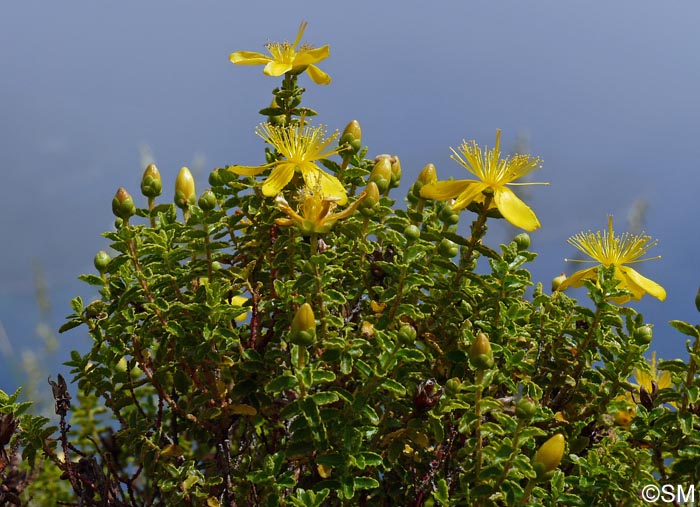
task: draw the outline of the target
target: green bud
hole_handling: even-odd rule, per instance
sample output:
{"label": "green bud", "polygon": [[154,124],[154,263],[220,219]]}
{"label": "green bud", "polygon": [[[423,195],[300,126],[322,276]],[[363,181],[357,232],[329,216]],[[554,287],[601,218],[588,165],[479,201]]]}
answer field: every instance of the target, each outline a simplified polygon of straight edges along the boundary
{"label": "green bud", "polygon": [[125,357],[121,357],[115,367],[115,371],[118,373],[126,373],[127,369],[127,361]]}
{"label": "green bud", "polygon": [[494,363],[493,355],[490,343],[486,334],[480,331],[476,336],[469,350],[469,357],[473,367],[478,370],[483,370],[491,368]]}
{"label": "green bud", "polygon": [[653,336],[653,331],[651,325],[644,325],[635,329],[633,334],[633,338],[636,343],[640,345],[643,345],[651,343]]}
{"label": "green bud", "polygon": [[300,306],[295,314],[291,324],[291,331],[289,334],[288,341],[294,344],[307,346],[312,344],[315,338],[316,332],[316,325],[315,316],[311,307],[308,303],[305,303]]}
{"label": "green bud", "polygon": [[415,328],[409,324],[405,324],[399,329],[398,333],[398,337],[401,343],[406,344],[411,344],[415,342],[417,334]]}
{"label": "green bud", "polygon": [[552,279],[552,292],[554,292],[558,291],[561,284],[565,281],[567,277],[564,273],[561,273],[560,275]]}
{"label": "green bud", "polygon": [[380,200],[380,193],[379,189],[377,185],[374,181],[370,181],[367,185],[365,190],[366,196],[360,204],[359,207],[360,212],[365,216],[373,216],[375,212],[375,209],[378,204]]}
{"label": "green bud", "polygon": [[209,184],[213,187],[218,187],[223,186],[224,182],[221,176],[222,169],[216,167],[210,174],[208,180]]}
{"label": "green bud", "polygon": [[[285,115],[281,114],[283,115],[278,115],[268,116],[268,122],[273,125],[278,126],[283,126],[286,122]],[[276,100],[276,97],[273,97],[269,107],[272,108],[280,108]]]}
{"label": "green bud", "polygon": [[111,256],[104,250],[100,250],[94,257],[94,265],[98,272],[102,274],[106,271],[111,260]]}
{"label": "green bud", "polygon": [[362,136],[360,124],[357,120],[351,120],[345,128],[339,140],[339,146],[346,146],[342,151],[344,155],[351,155],[356,153],[361,149],[362,143]]}
{"label": "green bud", "polygon": [[452,207],[448,204],[444,204],[439,213],[439,217],[442,222],[448,225],[453,225],[459,222],[459,213],[455,212]]}
{"label": "green bud", "polygon": [[517,249],[519,251],[523,251],[529,248],[531,243],[529,234],[525,233],[521,233],[516,235],[513,241],[516,243]]}
{"label": "green bud", "polygon": [[459,391],[461,385],[461,381],[458,377],[454,377],[447,380],[445,384],[445,394],[451,397],[457,395]]}
{"label": "green bud", "polygon": [[162,182],[160,174],[155,164],[149,164],[143,174],[141,182],[141,191],[144,196],[150,198],[154,198],[160,195],[162,190]]}
{"label": "green bud", "polygon": [[203,192],[198,201],[198,206],[205,212],[213,210],[217,204],[216,196],[214,194],[211,189],[208,189]]}
{"label": "green bud", "polygon": [[189,206],[195,204],[196,198],[195,183],[191,173],[187,167],[182,167],[177,177],[175,185],[175,192],[174,201],[177,206],[184,210]]}
{"label": "green bud", "polygon": [[431,162],[423,168],[419,174],[417,181],[421,183],[421,186],[437,181],[437,175],[435,166]]}
{"label": "green bud", "polygon": [[112,202],[112,210],[115,216],[124,220],[126,220],[134,214],[136,210],[132,196],[121,186],[117,191]]}
{"label": "green bud", "polygon": [[538,479],[545,478],[545,475],[555,470],[559,465],[563,457],[565,448],[565,437],[561,434],[556,434],[542,444],[532,459],[532,463]]}
{"label": "green bud", "polygon": [[408,225],[404,230],[404,235],[408,241],[412,241],[416,240],[420,238],[420,229],[415,225]]}
{"label": "green bud", "polygon": [[529,397],[525,397],[518,401],[516,405],[516,416],[524,420],[529,420],[537,413],[538,405],[536,401]]}
{"label": "green bud", "polygon": [[392,176],[392,169],[389,155],[381,155],[375,158],[375,164],[369,178],[370,182],[375,182],[380,192],[386,192],[389,188]]}
{"label": "green bud", "polygon": [[458,254],[459,249],[458,245],[450,240],[443,238],[438,246],[438,253],[444,257],[453,258]]}

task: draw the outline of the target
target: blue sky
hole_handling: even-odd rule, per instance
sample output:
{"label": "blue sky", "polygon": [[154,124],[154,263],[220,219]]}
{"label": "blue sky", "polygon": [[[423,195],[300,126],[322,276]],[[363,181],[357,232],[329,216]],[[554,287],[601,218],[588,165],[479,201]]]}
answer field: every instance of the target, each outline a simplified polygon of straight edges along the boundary
{"label": "blue sky", "polygon": [[[360,120],[370,155],[389,153],[401,156],[405,188],[428,161],[436,164],[440,177],[466,177],[463,169],[449,159],[450,149],[466,138],[492,146],[497,127],[502,129],[504,148],[526,138],[531,154],[543,157],[543,169],[533,177],[552,186],[532,188],[526,197],[543,224],[532,236],[532,249],[541,254],[532,267],[534,280],[549,285],[551,278],[567,268],[562,259],[576,254],[565,239],[581,230],[602,230],[610,213],[620,231],[626,226],[631,208],[646,203],[644,230],[660,241],[652,253],[664,258],[638,267],[640,272],[667,287],[668,299],[663,303],[648,297],[634,306],[656,325],[653,345],[661,358],[685,357],[684,338],[667,325],[669,319],[699,320],[692,301],[700,283],[698,217],[700,213],[700,97],[700,33],[696,28],[700,4],[690,1],[660,2],[622,0],[614,2],[550,1],[374,2],[193,2],[154,0],[147,2],[41,2],[28,0],[0,6],[0,168],[2,196],[0,231],[5,239],[0,255],[0,357],[17,369],[22,350],[38,346],[32,262],[42,265],[52,305],[50,324],[56,329],[70,311],[68,302],[72,296],[94,297],[75,277],[92,269],[93,254],[108,244],[99,234],[112,226],[111,200],[117,187],[125,186],[136,196],[145,161],[153,157],[164,178],[167,199],[180,166],[191,166],[202,191],[209,171],[218,165],[260,163],[263,145],[253,133],[277,80],[264,76],[260,67],[237,67],[227,62],[230,51],[263,50],[265,41],[293,40],[302,18],[310,22],[304,40],[316,46],[331,44],[331,57],[320,65],[334,80],[327,88],[306,80],[306,104],[320,112],[318,121],[340,131],[350,119]],[[59,363],[70,349],[89,346],[84,332],[78,331],[61,336]],[[493,227],[488,241],[493,247],[513,235],[508,227]],[[17,382],[0,370],[0,389],[13,390]]]}

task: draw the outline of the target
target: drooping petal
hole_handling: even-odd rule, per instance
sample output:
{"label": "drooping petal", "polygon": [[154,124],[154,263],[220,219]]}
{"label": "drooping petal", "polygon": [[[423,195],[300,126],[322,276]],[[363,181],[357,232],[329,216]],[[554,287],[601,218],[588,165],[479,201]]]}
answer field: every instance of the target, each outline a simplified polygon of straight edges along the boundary
{"label": "drooping petal", "polygon": [[330,84],[331,80],[330,76],[324,72],[314,65],[309,65],[306,70],[307,73],[316,84],[325,85]]}
{"label": "drooping petal", "polygon": [[237,165],[228,167],[228,171],[229,170],[237,174],[245,176],[254,176],[259,174],[268,168],[276,164],[272,164],[267,164],[259,166],[243,166]]}
{"label": "drooping petal", "polygon": [[587,269],[577,271],[570,276],[565,279],[559,286],[558,290],[562,291],[569,287],[579,287],[582,285],[582,281],[586,279],[597,279],[597,275],[598,265]]}
{"label": "drooping petal", "polygon": [[238,51],[231,53],[229,58],[231,62],[235,64],[246,65],[261,65],[266,64],[271,61],[271,58],[261,53],[248,51]]}
{"label": "drooping petal", "polygon": [[666,300],[666,292],[664,288],[655,282],[643,276],[633,269],[626,266],[617,266],[616,272],[618,269],[628,277],[628,279],[632,281],[645,292],[655,297],[661,301]]}
{"label": "drooping petal", "polygon": [[484,196],[483,192],[489,188],[488,185],[479,181],[472,181],[463,192],[459,194],[452,205],[452,210],[457,211],[462,210],[474,201],[483,201]]}
{"label": "drooping petal", "polygon": [[474,180],[460,180],[458,181],[436,181],[423,186],[420,191],[421,197],[438,200],[444,200],[451,199],[456,197],[467,189],[469,185],[476,183]]}
{"label": "drooping petal", "polygon": [[343,205],[347,203],[347,196],[345,188],[339,180],[334,176],[330,175],[319,169],[312,163],[305,163],[299,167],[306,185],[309,189],[314,189],[320,185],[321,193],[325,198],[337,199],[337,205]]}
{"label": "drooping petal", "polygon": [[281,62],[273,61],[269,61],[263,70],[264,74],[271,76],[280,76],[291,70],[294,66],[290,63]]}
{"label": "drooping petal", "polygon": [[262,189],[263,194],[268,197],[275,196],[289,183],[294,175],[295,168],[294,164],[284,162],[277,165],[271,172],[263,184]]}
{"label": "drooping petal", "polygon": [[324,46],[319,48],[314,48],[300,51],[297,55],[294,61],[294,66],[305,65],[311,65],[319,62],[329,57],[330,51],[328,44]]}
{"label": "drooping petal", "polygon": [[337,213],[332,214],[329,218],[336,220],[343,219],[349,216],[356,211],[359,206],[364,199],[368,195],[364,190],[358,197],[358,199],[352,203],[352,204],[342,211]]}
{"label": "drooping petal", "polygon": [[494,190],[494,202],[504,218],[512,224],[527,231],[532,231],[540,227],[540,223],[532,210],[508,188],[502,186]]}

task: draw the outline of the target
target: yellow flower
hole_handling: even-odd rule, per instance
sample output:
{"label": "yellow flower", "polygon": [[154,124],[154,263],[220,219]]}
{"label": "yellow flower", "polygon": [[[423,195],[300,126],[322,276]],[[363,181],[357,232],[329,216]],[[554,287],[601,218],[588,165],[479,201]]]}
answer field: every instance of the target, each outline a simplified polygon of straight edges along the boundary
{"label": "yellow flower", "polygon": [[329,45],[317,48],[303,44],[299,47],[303,34],[307,26],[307,22],[302,22],[300,26],[294,43],[285,42],[281,43],[277,42],[265,44],[272,57],[257,52],[243,51],[231,52],[230,61],[235,64],[246,65],[265,65],[263,72],[270,76],[278,76],[288,73],[298,74],[306,71],[315,83],[326,85],[331,82],[331,78],[324,72],[314,65],[327,58],[330,54]]}
{"label": "yellow flower", "polygon": [[325,197],[322,190],[318,186],[316,191],[312,191],[307,188],[302,195],[299,207],[300,214],[295,211],[281,194],[277,196],[275,201],[281,211],[291,218],[276,218],[277,225],[287,226],[296,225],[304,236],[314,233],[328,233],[337,220],[350,216],[358,207],[367,194],[365,192],[361,193],[357,200],[340,213],[331,213],[336,206],[336,201]]}
{"label": "yellow flower", "polygon": [[344,186],[337,178],[322,171],[315,162],[338,153],[339,147],[331,149],[326,147],[338,136],[337,131],[324,140],[324,130],[322,126],[315,127],[298,125],[288,127],[272,125],[266,122],[258,127],[255,133],[282,154],[284,158],[274,162],[260,166],[233,166],[229,169],[238,174],[249,176],[254,176],[271,167],[273,168],[262,186],[262,192],[267,197],[276,196],[293,178],[295,171],[300,171],[307,187],[312,188],[320,187],[323,195],[330,199],[335,199],[341,206],[347,202],[347,195]]}
{"label": "yellow flower", "polygon": [[[634,373],[634,379],[639,387],[644,387],[647,392],[651,394],[663,389],[670,388],[673,386],[670,371],[657,371],[656,366],[657,361],[655,352],[653,352],[651,360],[649,363],[649,373],[636,367]],[[657,387],[655,389],[652,383]]]}
{"label": "yellow flower", "polygon": [[[249,299],[245,297],[239,295],[231,297],[230,304],[234,306],[242,307],[244,303]],[[240,322],[245,321],[247,317],[247,313],[243,313],[234,318],[235,320]]]}
{"label": "yellow flower", "polygon": [[539,228],[540,224],[534,212],[505,185],[516,185],[549,184],[547,183],[512,183],[516,180],[541,167],[541,158],[518,154],[510,158],[501,159],[500,146],[501,129],[497,130],[495,147],[491,150],[487,148],[481,151],[475,141],[465,142],[459,147],[459,153],[451,147],[453,154],[451,158],[477,177],[479,180],[438,181],[424,185],[420,193],[422,197],[441,200],[457,198],[452,206],[454,210],[461,210],[473,202],[483,203],[487,194],[491,194],[493,199],[489,201],[489,209],[497,208],[506,220],[516,226],[529,231]]}
{"label": "yellow flower", "polygon": [[[657,257],[640,259],[649,249],[658,243],[645,234],[635,235],[624,233],[618,237],[614,236],[612,216],[608,217],[608,231],[592,233],[580,233],[571,237],[567,242],[606,267],[614,266],[614,277],[620,281],[619,287],[628,290],[632,295],[611,299],[618,303],[628,302],[630,298],[638,301],[646,292],[662,301],[666,299],[666,292],[664,288],[655,282],[643,276],[633,269],[624,265],[661,258]],[[570,286],[580,287],[585,279],[596,280],[598,266],[578,271],[562,282],[558,288],[562,291]]]}

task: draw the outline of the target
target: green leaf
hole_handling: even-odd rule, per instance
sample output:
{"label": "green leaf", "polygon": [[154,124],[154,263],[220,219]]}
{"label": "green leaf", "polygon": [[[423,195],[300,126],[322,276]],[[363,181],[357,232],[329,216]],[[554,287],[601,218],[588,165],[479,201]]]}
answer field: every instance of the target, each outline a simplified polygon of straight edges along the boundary
{"label": "green leaf", "polygon": [[686,335],[691,336],[696,338],[700,338],[700,331],[694,326],[686,322],[679,320],[672,320],[668,323],[678,331]]}
{"label": "green leaf", "polygon": [[394,393],[399,396],[403,396],[406,392],[405,387],[401,384],[391,379],[384,379],[381,384],[382,387]]}
{"label": "green leaf", "polygon": [[374,489],[379,487],[379,483],[376,479],[369,477],[355,477],[354,480],[354,485],[355,489]]}

